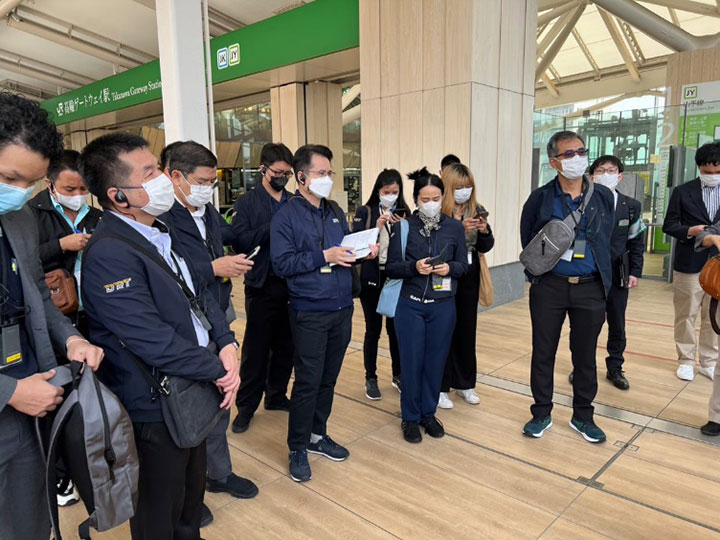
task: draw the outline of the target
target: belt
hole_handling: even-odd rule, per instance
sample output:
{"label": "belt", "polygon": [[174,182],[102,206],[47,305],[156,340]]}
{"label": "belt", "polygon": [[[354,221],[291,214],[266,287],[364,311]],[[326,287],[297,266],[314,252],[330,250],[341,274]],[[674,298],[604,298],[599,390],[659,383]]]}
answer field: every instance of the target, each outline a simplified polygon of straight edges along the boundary
{"label": "belt", "polygon": [[567,276],[554,273],[546,274],[555,279],[574,285],[578,284],[589,283],[600,279],[600,274],[598,273],[589,274],[578,276]]}

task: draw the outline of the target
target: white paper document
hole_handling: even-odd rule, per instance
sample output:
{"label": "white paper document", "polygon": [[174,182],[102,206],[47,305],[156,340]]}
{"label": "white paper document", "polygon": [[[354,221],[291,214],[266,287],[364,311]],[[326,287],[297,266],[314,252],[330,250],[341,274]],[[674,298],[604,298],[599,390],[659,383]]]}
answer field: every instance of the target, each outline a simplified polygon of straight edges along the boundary
{"label": "white paper document", "polygon": [[377,243],[379,233],[379,229],[375,228],[372,228],[367,230],[347,235],[342,240],[341,246],[352,249],[353,254],[355,254],[357,259],[364,258],[370,254],[370,250],[369,246]]}

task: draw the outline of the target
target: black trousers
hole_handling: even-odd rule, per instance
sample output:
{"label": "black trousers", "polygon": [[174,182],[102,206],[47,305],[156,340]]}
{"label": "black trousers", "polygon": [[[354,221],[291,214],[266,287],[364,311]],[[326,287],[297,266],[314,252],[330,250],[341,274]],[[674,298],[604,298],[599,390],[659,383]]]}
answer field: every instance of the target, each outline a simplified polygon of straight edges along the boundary
{"label": "black trousers", "polygon": [[532,416],[541,418],[550,414],[553,406],[554,368],[557,349],[564,320],[568,315],[570,322],[570,346],[573,368],[573,406],[575,418],[585,421],[592,420],[594,410],[592,404],[597,392],[596,351],[598,337],[604,321],[606,300],[601,279],[581,284],[571,284],[552,275],[547,275],[530,287],[530,310],[532,325],[531,388],[535,403],[531,407]]}
{"label": "black trousers", "polygon": [[[378,344],[382,329],[383,316],[376,312],[381,290],[380,288],[363,287],[360,298],[365,320],[365,331],[363,349],[366,379],[377,379],[377,362]],[[389,340],[393,377],[400,377],[401,372],[397,338],[393,318],[386,318],[386,330]],[[385,279],[384,273],[381,273],[380,283],[384,283]]]}
{"label": "black trousers", "polygon": [[295,348],[294,361],[295,377],[291,397],[288,431],[288,446],[291,451],[308,449],[311,434],[326,436],[326,424],[331,412],[335,386],[351,336],[353,307],[348,307],[336,312],[311,312],[290,310],[290,318]]}
{"label": "black trousers", "polygon": [[449,392],[450,388],[461,390],[473,389],[476,384],[477,371],[476,338],[479,292],[479,263],[477,254],[473,251],[473,262],[465,276],[458,280],[458,288],[455,297],[456,322],[450,349],[445,366],[441,392]]}
{"label": "black trousers", "polygon": [[257,409],[264,393],[267,405],[285,396],[293,366],[293,346],[288,315],[288,290],[284,280],[269,274],[262,288],[245,287],[246,328],[242,346],[240,375],[242,381],[236,400],[239,415],[248,421]]}
{"label": "black trousers", "polygon": [[626,347],[625,316],[627,307],[629,291],[628,289],[613,285],[608,296],[606,307],[606,312],[608,328],[608,336],[607,347],[608,355],[606,359],[606,365],[608,370],[615,369],[621,369],[624,363],[624,352]]}
{"label": "black trousers", "polygon": [[200,523],[206,479],[206,442],[192,449],[180,449],[174,443],[164,422],[134,423],[135,441],[139,459],[139,493],[136,513],[130,522],[132,540],[198,540],[200,536]]}

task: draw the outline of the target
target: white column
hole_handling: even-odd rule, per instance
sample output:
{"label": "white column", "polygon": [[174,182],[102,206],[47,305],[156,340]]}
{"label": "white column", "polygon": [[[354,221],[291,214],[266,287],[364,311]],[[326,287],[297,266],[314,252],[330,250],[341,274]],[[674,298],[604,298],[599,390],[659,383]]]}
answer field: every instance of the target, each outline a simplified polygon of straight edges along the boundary
{"label": "white column", "polygon": [[201,0],[156,0],[156,10],[162,84],[162,94],[166,144],[179,140],[192,140],[209,147],[209,139],[205,82],[206,76],[204,61]]}

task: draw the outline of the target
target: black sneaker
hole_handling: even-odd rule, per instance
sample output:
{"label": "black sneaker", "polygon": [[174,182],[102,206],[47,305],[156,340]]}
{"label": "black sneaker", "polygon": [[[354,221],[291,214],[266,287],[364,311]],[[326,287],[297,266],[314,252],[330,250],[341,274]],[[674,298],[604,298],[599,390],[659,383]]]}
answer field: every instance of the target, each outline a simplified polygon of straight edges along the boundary
{"label": "black sneaker", "polygon": [[213,493],[223,492],[228,493],[234,497],[242,499],[249,499],[255,497],[258,493],[258,487],[251,481],[231,473],[224,482],[207,478],[206,490]]}
{"label": "black sneaker", "polygon": [[716,436],[720,435],[720,423],[710,421],[700,428],[702,434],[709,436]]}
{"label": "black sneaker", "polygon": [[289,452],[289,472],[292,479],[297,482],[303,482],[308,481],[312,478],[311,469],[308,460],[307,451],[303,450],[298,450]]}
{"label": "black sneaker", "polygon": [[365,385],[365,394],[368,399],[373,400],[380,400],[382,396],[378,386],[378,381],[376,377],[372,379],[367,379]]}
{"label": "black sneaker", "polygon": [[321,440],[316,443],[310,443],[307,451],[310,453],[321,455],[335,461],[343,461],[347,459],[350,454],[348,450],[334,442],[330,437],[326,435]]}
{"label": "black sneaker", "polygon": [[402,392],[401,383],[401,379],[402,378],[393,376],[391,385],[400,393]]}
{"label": "black sneaker", "polygon": [[204,528],[213,522],[214,518],[213,514],[207,506],[203,502],[202,507],[202,511],[200,524],[200,528]]}
{"label": "black sneaker", "polygon": [[574,372],[572,371],[571,371],[568,376],[569,383],[572,385],[573,383]]}
{"label": "black sneaker", "polygon": [[443,424],[434,416],[426,418],[420,421],[420,425],[425,429],[426,434],[434,438],[442,438],[445,434]]}
{"label": "black sneaker", "polygon": [[264,405],[265,410],[272,411],[284,411],[288,412],[290,408],[290,401],[287,397],[283,395],[273,399],[269,401],[266,398]]}
{"label": "black sneaker", "polygon": [[406,442],[413,443],[420,443],[422,440],[422,435],[417,422],[407,421],[402,421],[401,426],[404,438]]}
{"label": "black sneaker", "polygon": [[248,430],[250,421],[252,419],[246,419],[238,415],[237,415],[232,424],[231,428],[233,433],[242,433]]}
{"label": "black sneaker", "polygon": [[622,390],[626,390],[630,387],[629,383],[624,375],[624,371],[618,367],[614,369],[608,369],[606,374],[606,378],[612,382],[615,387]]}

